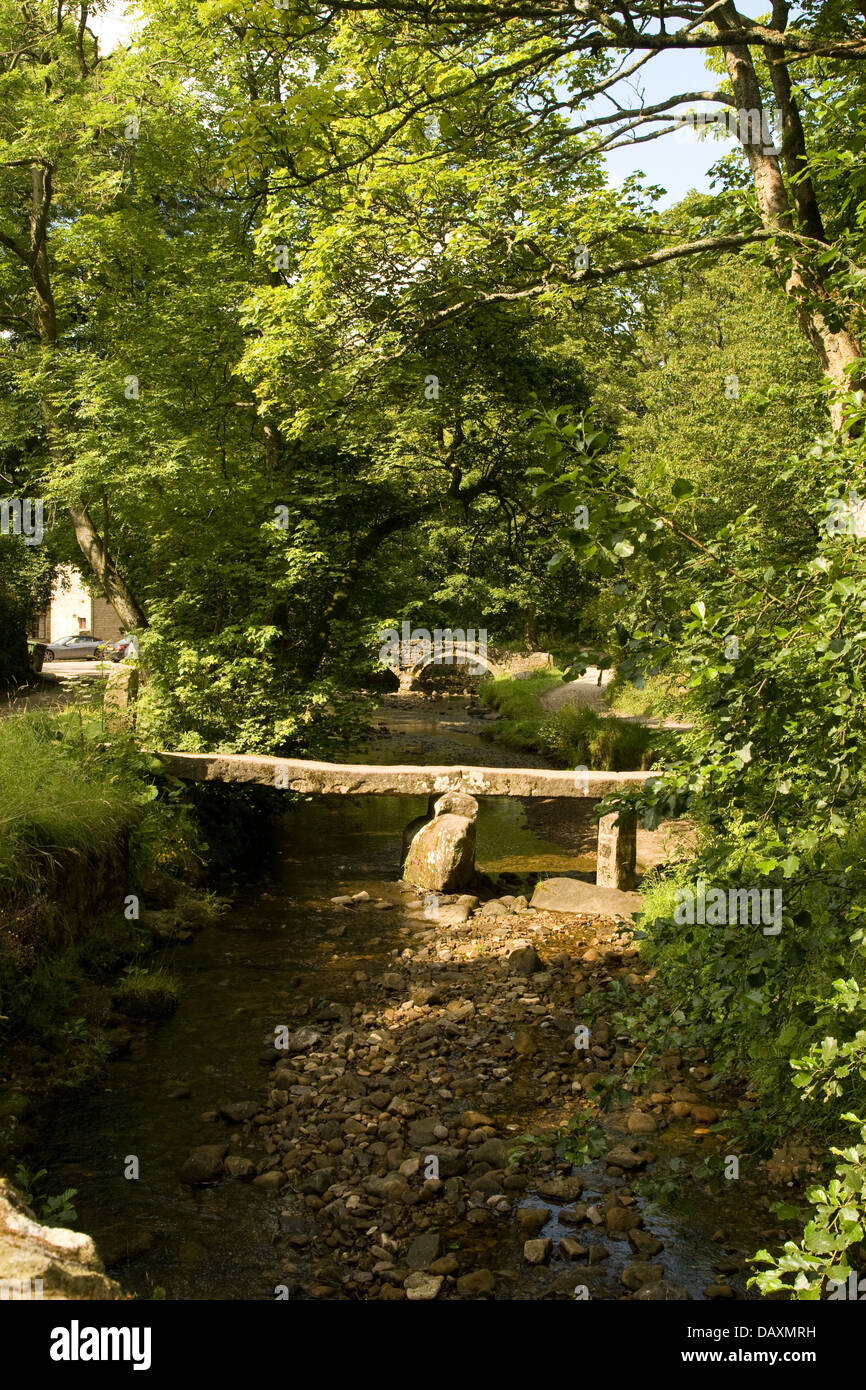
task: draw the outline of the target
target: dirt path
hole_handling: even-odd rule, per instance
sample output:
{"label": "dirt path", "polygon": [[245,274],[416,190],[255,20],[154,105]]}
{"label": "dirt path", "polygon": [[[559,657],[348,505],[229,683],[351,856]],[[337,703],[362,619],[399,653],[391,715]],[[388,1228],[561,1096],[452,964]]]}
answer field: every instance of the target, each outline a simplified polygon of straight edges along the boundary
{"label": "dirt path", "polygon": [[561,686],[541,696],[541,703],[545,709],[554,712],[566,705],[577,705],[588,706],[601,715],[609,715],[611,711],[604,697],[604,692],[612,677],[611,670],[603,670],[591,665],[582,677]]}
{"label": "dirt path", "polygon": [[670,717],[663,720],[656,716],[627,715],[618,714],[607,705],[604,693],[612,678],[612,671],[589,666],[583,676],[541,696],[539,701],[546,710],[553,712],[567,705],[577,705],[589,707],[602,717],[616,717],[625,722],[641,724],[647,727],[660,727],[671,730],[687,730],[693,726],[689,723],[684,723]]}

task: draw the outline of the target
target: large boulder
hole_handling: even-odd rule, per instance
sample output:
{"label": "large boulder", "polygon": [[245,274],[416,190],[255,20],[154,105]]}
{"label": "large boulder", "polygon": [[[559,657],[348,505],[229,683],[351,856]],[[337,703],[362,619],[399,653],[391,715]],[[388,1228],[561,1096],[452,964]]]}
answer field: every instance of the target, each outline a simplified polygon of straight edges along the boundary
{"label": "large boulder", "polygon": [[432,822],[429,814],[425,814],[414,819],[407,824],[402,833],[401,858],[400,863],[403,870],[413,841],[421,829]]}
{"label": "large boulder", "polygon": [[466,793],[448,791],[434,802],[434,817],[441,817],[447,814],[461,816],[473,821],[477,819],[478,813],[478,802],[474,797]]}
{"label": "large boulder", "polygon": [[5,1179],[0,1179],[0,1298],[60,1300],[108,1300],[122,1297],[120,1286],[106,1275],[94,1243],[88,1235],[63,1228],[42,1226],[18,1192]]}
{"label": "large boulder", "polygon": [[475,864],[476,831],[475,822],[462,815],[444,814],[423,825],[412,840],[403,869],[403,878],[422,890],[450,893],[465,887],[473,876]]}

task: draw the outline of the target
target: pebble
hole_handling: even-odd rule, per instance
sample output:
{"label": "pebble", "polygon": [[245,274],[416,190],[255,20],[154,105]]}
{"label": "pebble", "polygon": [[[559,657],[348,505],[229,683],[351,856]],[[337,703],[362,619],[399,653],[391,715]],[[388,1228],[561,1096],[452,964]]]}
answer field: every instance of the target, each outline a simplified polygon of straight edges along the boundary
{"label": "pebble", "polygon": [[413,1272],[405,1281],[404,1286],[406,1298],[410,1301],[431,1301],[437,1298],[444,1282],[443,1276],[420,1272]]}
{"label": "pebble", "polygon": [[[592,1023],[590,1051],[580,1056],[573,1047],[576,1000],[620,972],[622,939],[585,948],[570,946],[561,918],[523,914],[521,901],[505,895],[464,923],[422,922],[405,932],[399,919],[380,929],[391,955],[353,954],[345,976],[354,1004],[298,996],[288,1018],[288,1049],[266,1047],[261,1059],[270,1069],[262,1100],[227,1102],[218,1116],[233,1126],[232,1145],[249,1146],[250,1156],[214,1144],[194,1150],[185,1164],[189,1184],[214,1182],[224,1174],[278,1194],[277,1249],[298,1261],[293,1274],[279,1274],[311,1298],[428,1301],[516,1296],[572,1298],[577,1270],[541,1272],[551,1259],[600,1265],[626,1239],[635,1256],[621,1273],[626,1291],[635,1297],[688,1297],[648,1260],[663,1250],[662,1242],[641,1228],[641,1206],[628,1183],[656,1157],[642,1141],[660,1128],[657,1114],[616,1104],[601,1190],[590,1188],[591,1172],[575,1173],[550,1143],[524,1144],[520,1125],[531,1112],[536,1129],[554,1129],[584,1104],[595,1083],[618,1079],[639,1054],[601,1018]],[[701,1096],[680,1083],[683,1055],[670,1054],[664,1075],[640,1092],[639,1104],[664,1107],[665,1119],[681,1104],[694,1120]],[[516,1266],[490,1269],[498,1240],[508,1242],[510,1231],[519,1233],[524,1259]],[[567,1228],[586,1227],[588,1239],[564,1233],[557,1242],[540,1234],[552,1219]],[[329,906],[348,910],[368,898],[341,894]],[[472,909],[465,896],[439,908]]]}

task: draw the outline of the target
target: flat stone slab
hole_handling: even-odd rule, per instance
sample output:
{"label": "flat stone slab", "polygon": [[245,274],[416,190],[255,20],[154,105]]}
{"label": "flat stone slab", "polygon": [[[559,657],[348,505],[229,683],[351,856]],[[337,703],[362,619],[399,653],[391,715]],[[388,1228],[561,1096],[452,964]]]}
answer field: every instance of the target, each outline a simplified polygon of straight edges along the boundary
{"label": "flat stone slab", "polygon": [[462,766],[372,765],[340,764],[280,758],[259,755],[174,753],[158,752],[168,772],[184,780],[253,783],[309,794],[433,795],[452,791],[477,796],[531,798],[599,799],[618,790],[642,787],[654,774],[644,771],[626,772],[550,770],[527,768],[497,768]]}
{"label": "flat stone slab", "polygon": [[552,912],[595,914],[630,918],[633,913],[642,910],[643,902],[640,894],[596,885],[572,878],[557,877],[542,880],[538,883],[532,897],[530,906],[536,909]]}

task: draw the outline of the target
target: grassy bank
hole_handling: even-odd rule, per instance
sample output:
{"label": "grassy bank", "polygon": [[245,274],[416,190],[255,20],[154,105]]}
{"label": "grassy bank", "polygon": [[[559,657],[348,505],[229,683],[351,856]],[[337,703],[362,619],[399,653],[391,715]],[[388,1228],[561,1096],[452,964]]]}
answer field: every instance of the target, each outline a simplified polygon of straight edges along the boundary
{"label": "grassy bank", "polygon": [[564,767],[584,766],[599,770],[636,770],[649,765],[652,731],[614,717],[602,716],[586,707],[568,704],[552,712],[544,708],[541,697],[563,685],[563,676],[557,672],[544,672],[522,680],[500,679],[485,684],[480,691],[482,701],[501,715],[497,723],[484,731],[485,738],[515,750],[537,752]]}
{"label": "grassy bank", "polygon": [[157,785],[158,762],[137,749],[129,736],[107,731],[99,704],[86,703],[57,712],[36,711],[12,715],[3,720],[0,748],[0,1161],[27,1146],[29,1117],[37,1102],[87,1087],[98,1077],[110,1056],[126,1048],[137,1022],[162,1016],[177,1006],[177,988],[163,961],[167,949],[213,914],[214,905],[190,886],[201,874],[200,845],[183,789]]}
{"label": "grassy bank", "polygon": [[5,903],[41,892],[54,867],[65,857],[104,853],[121,835],[131,829],[140,816],[141,783],[124,758],[126,750],[120,742],[109,744],[99,715],[87,708],[52,714],[40,711],[6,717],[0,742],[0,893]]}

